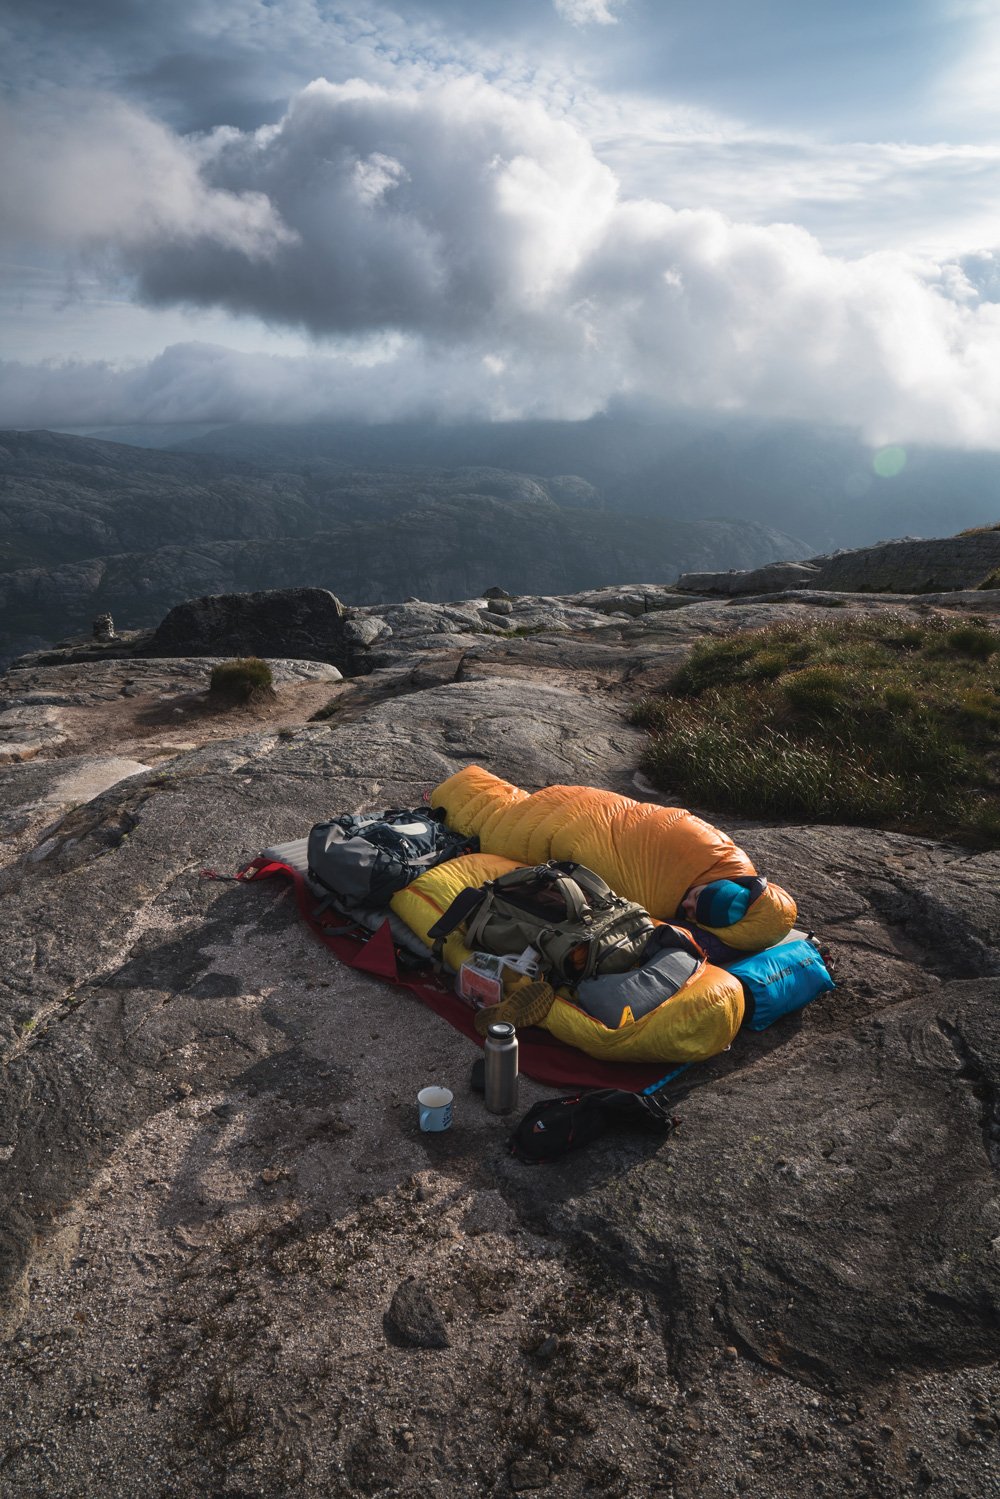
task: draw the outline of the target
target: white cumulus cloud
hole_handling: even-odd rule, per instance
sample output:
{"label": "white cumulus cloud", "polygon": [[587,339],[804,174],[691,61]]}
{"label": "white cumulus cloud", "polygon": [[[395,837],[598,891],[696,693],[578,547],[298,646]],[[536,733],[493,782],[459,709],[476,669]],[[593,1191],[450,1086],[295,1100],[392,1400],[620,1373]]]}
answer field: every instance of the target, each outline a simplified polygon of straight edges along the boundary
{"label": "white cumulus cloud", "polygon": [[44,242],[84,251],[109,249],[124,255],[141,254],[154,242],[171,251],[204,240],[255,262],[292,237],[263,193],[252,191],[236,193],[208,185],[197,148],[136,108],[110,96],[60,96],[58,109],[49,101],[32,103],[18,116],[0,113],[0,238],[9,242]]}
{"label": "white cumulus cloud", "polygon": [[[182,348],[133,370],[60,364],[6,375],[0,423],[31,410],[46,422],[229,419],[242,415],[398,414],[587,416],[619,398],[852,425],[876,443],[909,439],[1000,446],[1000,313],[989,254],[952,262],[888,252],[852,258],[831,255],[801,226],[734,222],[719,211],[624,195],[617,178],[572,123],[473,77],[417,89],[317,81],[297,95],[280,123],[257,131],[219,130],[199,138],[178,137],[134,110],[102,100],[76,112],[72,131],[50,124],[37,132],[32,156],[12,148],[0,191],[0,218],[11,232],[107,257],[148,305],[200,306],[303,331],[326,348],[296,361]],[[357,354],[370,344],[379,352],[362,367]],[[92,417],[79,414],[87,401],[103,403]]]}
{"label": "white cumulus cloud", "polygon": [[613,24],[618,19],[614,12],[615,0],[552,0],[558,14],[575,25],[598,24]]}

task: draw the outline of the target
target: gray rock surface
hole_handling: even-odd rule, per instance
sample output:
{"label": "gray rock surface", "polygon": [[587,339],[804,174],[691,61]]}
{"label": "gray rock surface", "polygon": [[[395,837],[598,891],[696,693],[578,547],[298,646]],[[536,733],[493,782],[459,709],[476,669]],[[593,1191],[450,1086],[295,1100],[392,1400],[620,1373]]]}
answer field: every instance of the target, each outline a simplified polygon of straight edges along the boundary
{"label": "gray rock surface", "polygon": [[32,758],[45,750],[52,750],[59,746],[65,739],[57,709],[50,704],[23,702],[0,711],[0,765]]}
{"label": "gray rock surface", "polygon": [[[357,1494],[379,1473],[388,1492],[504,1493],[511,1482],[551,1475],[553,1492],[719,1498],[739,1492],[910,1495],[996,1492],[997,1328],[1000,1309],[1000,855],[859,829],[793,827],[719,818],[764,870],[797,893],[802,921],[829,945],[838,987],[788,1022],[752,1035],[674,1085],[678,1129],[668,1140],[616,1134],[542,1172],[508,1156],[503,1131],[464,1085],[475,1048],[404,992],[341,966],[308,934],[283,883],[205,880],[338,810],[412,804],[458,767],[475,761],[526,787],[578,781],[649,796],[636,770],[644,738],[626,719],[628,701],[673,670],[695,639],[781,618],[829,618],[821,599],[798,597],[610,610],[577,599],[518,598],[497,631],[482,633],[485,600],[378,610],[394,632],[374,644],[387,658],[366,676],[330,686],[340,707],[324,722],[253,726],[210,740],[185,720],[189,745],[146,769],[47,750],[0,773],[0,817],[30,817],[1,881],[0,1291],[4,1330],[0,1393],[10,1415],[0,1471],[12,1492],[87,1493],[100,1472],[110,1493],[216,1493],[223,1470],[249,1492],[307,1494]],[[124,679],[187,694],[209,661],[105,661],[19,668],[0,683],[9,698],[65,715],[135,713]],[[426,1286],[450,1345],[427,1352],[386,1342],[381,1318],[406,1276]],[[414,1097],[431,1080],[456,1091],[455,1127],[443,1137],[420,1135]],[[846,599],[842,617],[890,608],[921,618],[927,599]],[[525,1083],[524,1108],[546,1091]]]}
{"label": "gray rock surface", "polygon": [[[608,1178],[583,1195],[575,1180],[570,1203],[546,1214],[550,1225],[583,1233],[604,1250],[613,1244],[633,1272],[671,1289],[676,1355],[695,1371],[707,1339],[720,1338],[772,1367],[807,1379],[855,1388],[886,1380],[892,1370],[974,1366],[994,1357],[1000,1290],[995,1244],[1000,1231],[998,1083],[1000,984],[966,981],[860,1022],[849,1035],[774,1038],[774,1051],[712,1090],[692,1095],[683,1108],[684,1125],[671,1149],[630,1169],[628,1194]],[[828,1080],[820,1099],[808,1084],[811,1075]]]}
{"label": "gray rock surface", "polygon": [[349,643],[364,648],[378,640],[386,638],[393,633],[392,629],[384,619],[374,615],[346,619],[343,628],[344,636]]}
{"label": "gray rock surface", "polygon": [[33,857],[47,852],[47,825],[71,808],[87,803],[124,779],[150,769],[144,762],[117,755],[98,756],[35,760],[25,764],[10,765],[0,770],[0,834],[4,847],[0,867],[8,862],[26,833],[34,834]]}
{"label": "gray rock surface", "polygon": [[731,570],[724,573],[684,573],[677,580],[676,588],[681,592],[735,595],[779,592],[787,589],[821,587],[821,565],[816,561],[801,562],[777,562],[752,570]]}
{"label": "gray rock surface", "polygon": [[795,562],[776,562],[757,569],[723,572],[683,572],[675,587],[686,592],[733,595],[766,593],[793,587],[837,591],[912,594],[936,594],[958,590],[976,590],[1000,571],[1000,528],[982,528],[951,537],[925,539],[907,538]]}
{"label": "gray rock surface", "polygon": [[292,656],[300,659],[325,661],[346,668],[349,648],[344,636],[345,611],[339,600],[327,590],[319,588],[292,588],[244,594],[226,594],[190,600],[173,608],[142,648],[142,654],[154,657],[212,656],[261,657]]}

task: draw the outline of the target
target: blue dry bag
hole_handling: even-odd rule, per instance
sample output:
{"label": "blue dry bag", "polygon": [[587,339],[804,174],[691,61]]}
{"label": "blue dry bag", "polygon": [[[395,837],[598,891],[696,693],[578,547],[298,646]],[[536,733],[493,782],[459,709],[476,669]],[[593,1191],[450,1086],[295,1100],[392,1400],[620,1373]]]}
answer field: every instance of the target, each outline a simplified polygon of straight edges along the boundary
{"label": "blue dry bag", "polygon": [[818,950],[806,937],[783,943],[728,965],[729,971],[741,980],[747,999],[747,1016],[744,1023],[752,1031],[764,1030],[783,1016],[800,1009],[821,994],[836,987]]}

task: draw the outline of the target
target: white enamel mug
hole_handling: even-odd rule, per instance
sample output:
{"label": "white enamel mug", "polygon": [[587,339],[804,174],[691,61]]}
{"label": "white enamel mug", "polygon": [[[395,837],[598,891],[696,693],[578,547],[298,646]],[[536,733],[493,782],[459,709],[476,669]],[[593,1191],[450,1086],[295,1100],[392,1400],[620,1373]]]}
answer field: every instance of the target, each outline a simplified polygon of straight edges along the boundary
{"label": "white enamel mug", "polygon": [[453,1095],[450,1090],[437,1086],[429,1086],[421,1090],[417,1096],[420,1130],[426,1132],[439,1132],[449,1129],[452,1123],[452,1113]]}

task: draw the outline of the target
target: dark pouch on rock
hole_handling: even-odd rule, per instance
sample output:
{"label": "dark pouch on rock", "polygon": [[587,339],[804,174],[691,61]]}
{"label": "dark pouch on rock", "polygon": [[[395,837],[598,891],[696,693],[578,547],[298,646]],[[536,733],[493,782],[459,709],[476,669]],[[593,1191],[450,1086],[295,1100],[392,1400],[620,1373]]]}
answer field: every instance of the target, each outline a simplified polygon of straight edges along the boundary
{"label": "dark pouch on rock", "polygon": [[542,1164],[555,1161],[571,1151],[587,1145],[616,1123],[652,1127],[665,1134],[670,1132],[678,1121],[669,1114],[666,1103],[655,1095],[637,1094],[615,1089],[604,1089],[547,1100],[532,1107],[518,1123],[509,1138],[510,1153],[527,1164]]}

